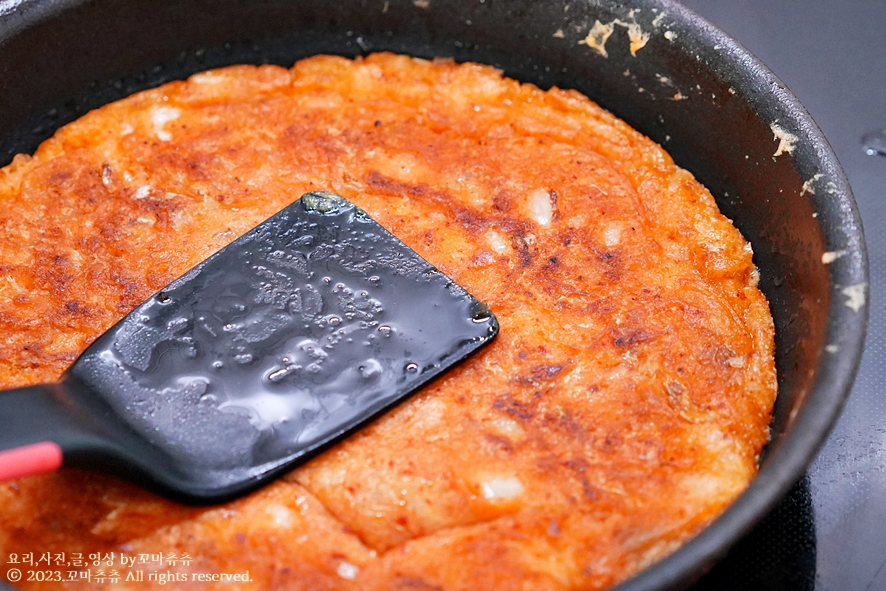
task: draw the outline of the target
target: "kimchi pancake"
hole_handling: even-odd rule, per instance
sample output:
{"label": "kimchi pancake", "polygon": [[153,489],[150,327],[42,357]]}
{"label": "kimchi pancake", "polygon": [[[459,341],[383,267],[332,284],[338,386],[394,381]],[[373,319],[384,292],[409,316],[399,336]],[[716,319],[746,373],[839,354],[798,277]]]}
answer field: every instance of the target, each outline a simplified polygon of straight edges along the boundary
{"label": "kimchi pancake", "polygon": [[[119,580],[64,580],[65,588],[164,586],[174,579],[176,588],[228,588],[232,583],[199,577],[206,573],[244,574],[241,589],[605,589],[674,551],[723,511],[749,484],[766,441],[776,390],[772,321],[748,244],[718,209],[712,195],[657,145],[577,92],[522,84],[487,66],[376,53],[362,60],[318,55],[291,67],[242,65],[205,72],[104,106],[61,129],[31,156],[20,155],[0,173],[0,326],[0,385],[7,388],[56,380],[91,341],[169,281],[310,190],[332,190],[349,199],[495,311],[502,331],[492,344],[365,428],[253,495],[213,508],[184,507],[104,475],[69,470],[0,484],[0,554],[108,555]],[[170,574],[140,581],[125,580],[137,568]],[[127,566],[123,557],[157,557],[166,561]]]}

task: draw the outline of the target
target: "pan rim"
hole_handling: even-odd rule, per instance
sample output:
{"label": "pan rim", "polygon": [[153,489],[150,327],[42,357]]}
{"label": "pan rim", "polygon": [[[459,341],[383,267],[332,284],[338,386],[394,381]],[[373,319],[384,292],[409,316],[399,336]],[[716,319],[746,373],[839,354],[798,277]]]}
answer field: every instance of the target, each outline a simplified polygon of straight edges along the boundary
{"label": "pan rim", "polygon": [[[799,144],[810,150],[800,155],[817,163],[817,169],[835,184],[827,196],[811,195],[830,251],[845,251],[845,255],[829,265],[831,294],[825,342],[838,348],[834,354],[824,349],[819,352],[818,379],[806,396],[803,411],[794,418],[791,431],[774,454],[766,459],[746,490],[717,518],[672,554],[615,587],[611,591],[644,591],[685,588],[695,582],[721,559],[735,543],[765,517],[801,478],[823,445],[846,404],[862,358],[869,319],[869,306],[865,304],[857,310],[850,307],[843,290],[850,286],[861,286],[862,302],[870,302],[870,285],[868,256],[860,214],[845,173],[828,141],[807,110],[774,73],[734,39],[696,13],[673,0],[653,0],[684,30],[693,31],[700,46],[720,53],[746,68],[744,76],[729,76],[728,80],[736,91],[755,94],[767,108],[782,112],[801,132]],[[839,233],[845,233],[849,242],[839,243]]]}

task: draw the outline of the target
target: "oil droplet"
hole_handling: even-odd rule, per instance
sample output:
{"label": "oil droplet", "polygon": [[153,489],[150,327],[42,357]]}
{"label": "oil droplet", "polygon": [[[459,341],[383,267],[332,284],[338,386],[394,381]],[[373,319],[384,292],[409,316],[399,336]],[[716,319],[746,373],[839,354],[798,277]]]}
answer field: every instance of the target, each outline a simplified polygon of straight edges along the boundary
{"label": "oil droplet", "polygon": [[288,365],[288,366],[275,370],[268,374],[267,378],[270,382],[277,383],[298,370],[300,366],[294,365]]}
{"label": "oil droplet", "polygon": [[381,364],[376,359],[368,359],[358,366],[358,370],[362,378],[369,379],[382,373],[383,369]]}
{"label": "oil droplet", "polygon": [[479,324],[487,322],[492,318],[492,313],[490,309],[486,304],[479,302],[472,311],[472,322]]}
{"label": "oil droplet", "polygon": [[212,368],[217,370],[223,368],[225,364],[221,361],[216,360],[218,361],[214,361],[211,365]]}
{"label": "oil droplet", "polygon": [[214,405],[218,403],[218,400],[216,396],[208,393],[200,396],[199,401],[201,404],[205,404]]}
{"label": "oil droplet", "polygon": [[160,292],[157,296],[158,301],[163,304],[167,304],[171,301],[171,297],[169,295],[164,292]]}
{"label": "oil droplet", "polygon": [[879,129],[865,134],[862,138],[862,143],[865,150],[866,154],[873,156],[875,155],[886,156],[886,129]]}
{"label": "oil droplet", "polygon": [[406,372],[411,373],[417,373],[419,368],[418,364],[412,362],[407,364],[404,368]]}

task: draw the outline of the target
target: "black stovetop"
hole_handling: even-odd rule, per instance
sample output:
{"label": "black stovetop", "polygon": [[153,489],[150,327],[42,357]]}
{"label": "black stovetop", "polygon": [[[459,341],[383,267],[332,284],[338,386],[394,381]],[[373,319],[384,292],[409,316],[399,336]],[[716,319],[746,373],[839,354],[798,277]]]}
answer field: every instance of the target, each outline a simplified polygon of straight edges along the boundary
{"label": "black stovetop", "polygon": [[842,416],[813,465],[776,510],[695,587],[696,591],[746,589],[751,590],[886,591],[886,366],[883,354],[886,343],[886,231],[886,157],[866,155],[860,139],[865,133],[886,128],[886,0],[680,0],[734,38],[770,68],[803,103],[827,136],[848,176],[861,211],[870,258],[871,274],[870,325],[866,349],[855,386]]}

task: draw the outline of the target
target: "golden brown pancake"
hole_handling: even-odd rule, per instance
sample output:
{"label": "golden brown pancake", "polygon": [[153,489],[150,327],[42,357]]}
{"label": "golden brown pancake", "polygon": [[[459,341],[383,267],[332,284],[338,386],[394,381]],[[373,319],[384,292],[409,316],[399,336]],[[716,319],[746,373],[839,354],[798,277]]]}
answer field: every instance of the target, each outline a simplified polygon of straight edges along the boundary
{"label": "golden brown pancake", "polygon": [[[69,469],[0,485],[0,554],[65,554],[63,561],[22,570],[57,570],[68,588],[393,589],[605,589],[674,551],[718,515],[749,484],[766,438],[776,389],[773,355],[773,325],[747,242],[718,210],[711,195],[657,145],[574,91],[542,90],[504,78],[491,67],[380,54],[354,61],[326,55],[301,61],[292,68],[236,66],[204,73],[107,105],[60,130],[31,157],[22,155],[0,172],[0,386],[10,387],[55,380],[89,343],[157,289],[309,190],[333,190],[348,198],[495,310],[502,332],[490,346],[363,430],[253,495],[211,509],[182,506],[108,477]],[[85,566],[70,566],[72,556],[114,553],[113,565]],[[198,574],[244,574],[251,582],[205,582]],[[144,581],[125,580],[140,569]],[[124,566],[120,554],[138,561]]]}

